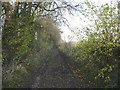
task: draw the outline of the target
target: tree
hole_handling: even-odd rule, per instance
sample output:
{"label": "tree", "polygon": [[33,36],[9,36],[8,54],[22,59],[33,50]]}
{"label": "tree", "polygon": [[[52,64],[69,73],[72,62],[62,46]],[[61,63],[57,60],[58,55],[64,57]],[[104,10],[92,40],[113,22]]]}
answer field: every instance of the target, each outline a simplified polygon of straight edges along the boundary
{"label": "tree", "polygon": [[118,66],[119,54],[117,54],[120,49],[119,38],[120,35],[118,27],[118,20],[117,7],[115,4],[113,7],[111,2],[111,6],[107,4],[106,4],[102,6],[98,9],[97,6],[93,6],[95,5],[88,3],[89,7],[97,17],[95,21],[96,30],[97,32],[92,36],[96,39],[93,42],[98,45],[96,49],[94,54],[92,55],[99,57],[99,60],[96,60],[98,61],[94,63],[98,66],[99,70],[98,75],[95,77],[97,78],[101,80],[101,81],[105,83],[106,87],[117,87],[117,83],[118,77],[117,79],[118,75],[117,77],[118,70]]}
{"label": "tree", "polygon": [[[13,6],[8,2],[2,2],[2,15],[4,18],[2,19],[5,19],[4,24],[2,35],[4,36],[2,37],[3,43],[3,61],[5,62],[12,61],[14,59],[18,59],[24,55],[24,54],[29,52],[31,43],[33,43],[35,39],[35,33],[36,31],[34,27],[35,27],[35,18],[44,17],[49,17],[55,20],[59,21],[63,20],[64,23],[64,18],[61,19],[62,15],[62,9],[69,9],[67,10],[71,11],[71,9],[76,10],[79,5],[73,5],[69,4],[66,2],[59,2],[55,1],[53,2],[15,2],[15,5]],[[50,30],[46,31],[49,32],[49,31]],[[51,28],[50,25],[49,27]],[[49,35],[50,37],[50,32]],[[58,35],[57,37],[59,37]],[[55,39],[54,41],[56,41]]]}
{"label": "tree", "polygon": [[[34,26],[33,22],[33,18],[28,12],[27,14],[28,9],[27,11],[26,9],[26,13],[19,14],[19,9],[18,9],[21,4],[22,3],[18,3],[18,7],[17,4],[14,11],[11,10],[12,6],[8,2],[4,2],[3,5],[5,13],[5,17],[6,15],[4,26],[2,35],[4,36],[2,37],[3,43],[3,61],[7,61],[8,62],[16,58],[18,59],[18,57],[28,52],[29,50],[29,46],[32,41],[34,37],[34,33],[33,26]],[[24,14],[24,18],[23,16]]]}
{"label": "tree", "polygon": [[[88,30],[91,34],[89,34],[87,39],[79,42],[73,49],[73,52],[71,57],[73,57],[73,60],[76,60],[76,65],[81,71],[85,73],[86,77],[94,86],[99,87],[118,87],[118,73],[119,73],[118,69],[118,65],[120,57],[119,50],[120,50],[119,37],[120,35],[118,27],[118,21],[117,6],[115,5],[112,6],[112,3],[110,7],[110,5],[106,4],[100,7],[98,7],[89,1],[90,2],[86,2],[86,6],[87,5],[90,12],[88,14],[88,11],[84,11],[87,16],[92,16],[92,18],[91,20],[96,24],[92,27],[95,27],[95,29],[93,33],[89,30],[92,28],[88,29]],[[87,26],[86,28],[88,28]]]}

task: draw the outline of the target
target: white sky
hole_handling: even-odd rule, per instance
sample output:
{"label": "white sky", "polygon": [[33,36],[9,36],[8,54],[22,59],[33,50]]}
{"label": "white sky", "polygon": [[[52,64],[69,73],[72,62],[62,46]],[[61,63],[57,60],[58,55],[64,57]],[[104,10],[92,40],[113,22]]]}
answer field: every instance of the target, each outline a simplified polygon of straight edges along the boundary
{"label": "white sky", "polygon": [[[76,32],[77,30],[76,29],[84,31],[83,30],[82,28],[88,25],[89,24],[90,24],[92,23],[88,21],[87,23],[83,22],[84,21],[80,19],[80,16],[72,16],[67,13],[69,12],[65,12],[65,16],[67,19],[69,23],[71,28],[73,28]],[[63,34],[61,35],[62,39],[66,41],[66,42],[71,41],[76,41],[80,40],[81,40],[84,35],[83,33],[78,33],[80,37],[79,36],[78,40],[77,39],[76,35],[73,34],[75,33],[72,33],[70,29],[66,26],[62,25],[61,27],[61,31],[63,31]],[[89,1],[96,3],[94,4],[100,6],[107,3],[110,4],[111,1],[113,1],[115,3],[116,2],[117,4],[117,0],[95,0],[91,0]],[[76,1],[78,4],[79,0],[73,0],[72,0],[73,2]],[[85,0],[80,0],[83,1]]]}
{"label": "white sky", "polygon": [[[81,40],[84,35],[85,37],[84,33],[79,33],[78,32],[78,30],[81,30],[79,32],[81,31],[85,32],[84,31],[83,27],[85,27],[91,24],[92,23],[88,21],[87,23],[80,19],[81,16],[83,19],[86,19],[79,14],[79,16],[74,15],[76,16],[69,15],[69,14],[66,10],[64,13],[65,18],[67,19],[69,23],[71,28],[75,31],[76,31],[76,33],[80,36],[78,37],[72,32],[71,31],[67,26],[63,25],[61,27],[61,31],[63,31],[63,34],[61,35],[62,39],[66,41],[66,42],[70,41],[74,41]],[[106,3],[110,4],[111,1],[115,2],[118,0],[87,0],[95,3],[95,5],[101,6],[102,4],[106,4]],[[70,2],[74,2],[74,4],[85,1],[86,0],[68,0]],[[13,1],[15,0],[11,0]],[[66,1],[68,1],[66,0],[64,0]]]}

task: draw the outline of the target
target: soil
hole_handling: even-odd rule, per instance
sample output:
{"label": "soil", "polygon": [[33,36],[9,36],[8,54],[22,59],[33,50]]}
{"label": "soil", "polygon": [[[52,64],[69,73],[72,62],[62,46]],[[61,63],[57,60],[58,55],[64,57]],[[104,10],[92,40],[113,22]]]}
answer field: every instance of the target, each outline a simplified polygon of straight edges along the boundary
{"label": "soil", "polygon": [[46,60],[48,59],[46,59],[43,65],[38,68],[31,79],[27,84],[25,87],[28,88],[84,88],[85,86],[83,80],[79,80],[74,74],[70,68],[66,61],[67,58],[63,56],[60,53],[56,48],[54,51],[53,49],[54,53],[53,51],[54,57],[51,59]]}

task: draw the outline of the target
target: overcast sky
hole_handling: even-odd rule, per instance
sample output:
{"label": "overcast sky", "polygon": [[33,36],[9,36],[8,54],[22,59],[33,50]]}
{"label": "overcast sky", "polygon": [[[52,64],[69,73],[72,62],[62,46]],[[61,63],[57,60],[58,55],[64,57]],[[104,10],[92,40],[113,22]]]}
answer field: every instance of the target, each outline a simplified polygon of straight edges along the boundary
{"label": "overcast sky", "polygon": [[[69,25],[73,30],[77,32],[79,30],[84,32],[84,31],[83,27],[93,24],[89,21],[87,21],[85,22],[79,18],[83,15],[76,16],[75,14],[75,16],[69,15],[69,14],[66,10],[65,14],[64,14],[68,21],[70,25]],[[79,38],[72,32],[71,31],[67,26],[63,25],[62,24],[61,29],[63,32],[62,36],[61,34],[63,40],[67,41],[65,42],[72,41],[77,41],[83,39],[81,38],[85,36],[84,33],[80,33],[79,31],[78,35],[79,33]],[[91,0],[89,1],[96,3],[94,4],[100,6],[105,4],[107,3],[110,4],[111,1],[113,1],[115,4],[117,1],[117,0]],[[80,2],[80,0],[72,0],[72,2],[80,3],[78,2]],[[81,0],[81,1],[82,2],[86,0]],[[81,18],[86,19],[84,17]]]}

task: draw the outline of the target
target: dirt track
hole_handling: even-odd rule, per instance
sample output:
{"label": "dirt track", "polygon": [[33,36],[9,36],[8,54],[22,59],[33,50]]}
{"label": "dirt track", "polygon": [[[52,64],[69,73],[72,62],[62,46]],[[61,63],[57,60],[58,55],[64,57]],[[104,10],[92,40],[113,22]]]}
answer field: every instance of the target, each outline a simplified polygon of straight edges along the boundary
{"label": "dirt track", "polygon": [[33,88],[78,88],[82,87],[83,88],[82,84],[81,83],[83,82],[79,82],[72,72],[71,71],[67,64],[66,65],[65,58],[62,57],[57,50],[58,49],[54,50],[53,54],[54,54],[53,58],[49,60],[46,59],[44,63],[36,72],[32,79],[27,85],[26,87]]}

